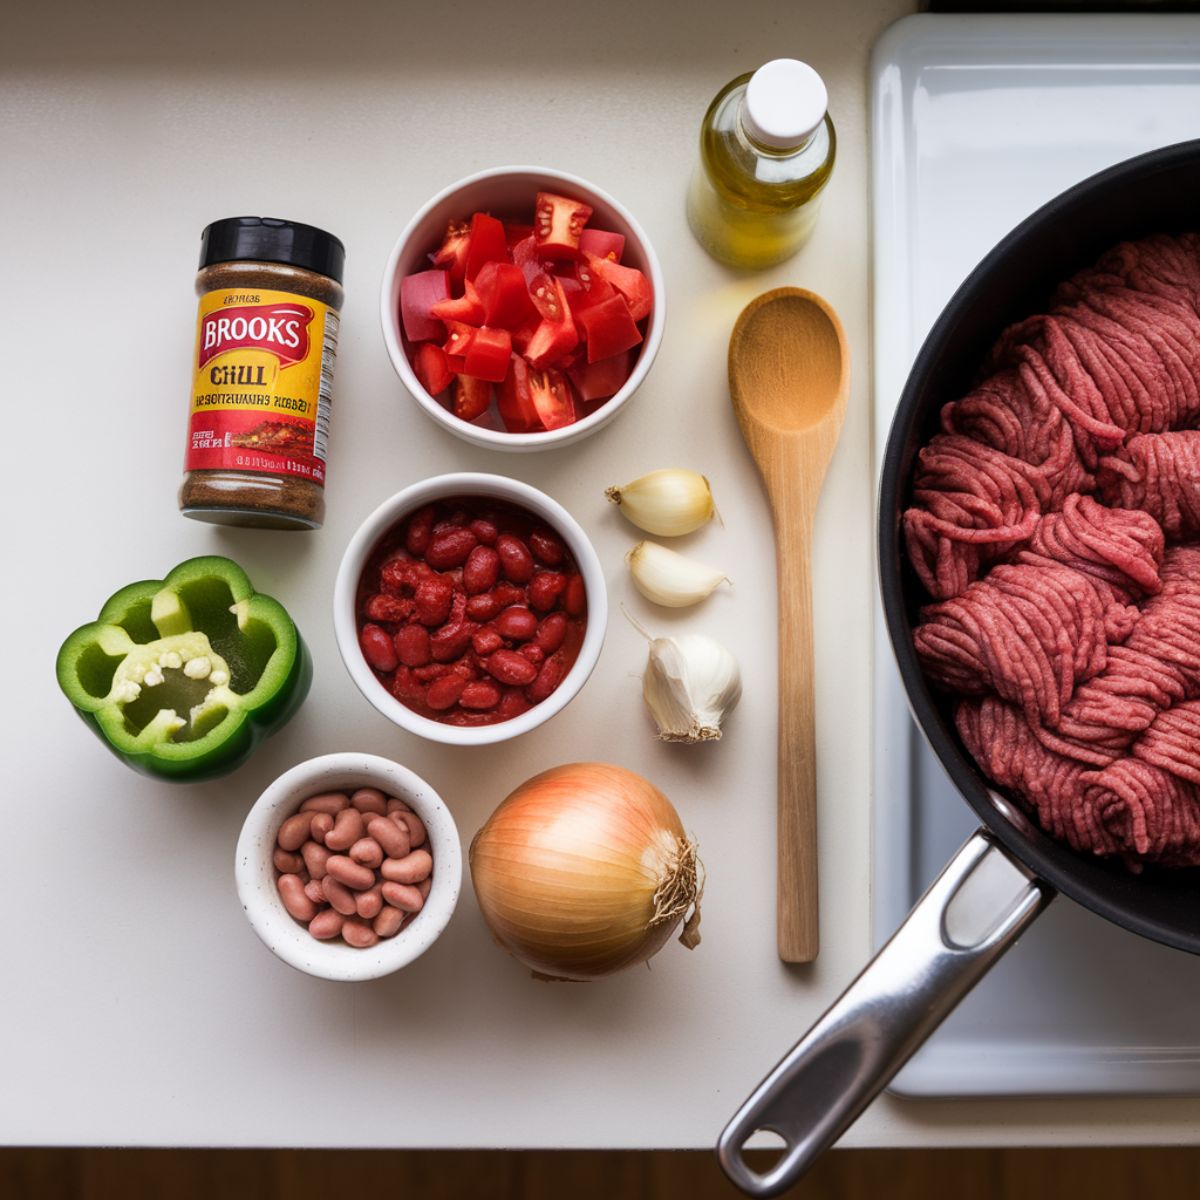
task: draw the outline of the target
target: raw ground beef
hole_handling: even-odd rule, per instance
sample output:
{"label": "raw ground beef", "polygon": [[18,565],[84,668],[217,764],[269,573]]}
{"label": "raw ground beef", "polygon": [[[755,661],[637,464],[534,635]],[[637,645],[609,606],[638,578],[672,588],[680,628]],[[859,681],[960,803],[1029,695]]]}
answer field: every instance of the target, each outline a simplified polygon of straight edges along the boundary
{"label": "raw ground beef", "polygon": [[1118,857],[1131,867],[1200,865],[1200,541],[1200,484],[1200,290],[1200,234],[1183,234],[1123,243],[1059,287],[1048,311],[1006,329],[989,356],[987,379],[941,411],[941,431],[917,454],[912,505],[902,516],[909,559],[934,602],[924,608],[913,638],[926,673],[936,686],[961,698],[955,721],[965,745],[991,780],[1020,797],[1047,832],[1080,852]]}

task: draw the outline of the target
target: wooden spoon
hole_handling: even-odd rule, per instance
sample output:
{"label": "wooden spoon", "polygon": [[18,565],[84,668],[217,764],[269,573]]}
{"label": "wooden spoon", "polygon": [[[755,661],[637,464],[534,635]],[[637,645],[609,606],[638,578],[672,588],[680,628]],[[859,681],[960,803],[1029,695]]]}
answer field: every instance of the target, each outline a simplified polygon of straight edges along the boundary
{"label": "wooden spoon", "polygon": [[816,825],[816,775],[812,648],[811,549],[813,522],[820,491],[843,422],[849,385],[849,354],[842,326],[835,312],[821,297],[800,288],[784,287],[763,293],[743,310],[732,332],[729,350],[730,389],[737,420],[768,492],[776,536],[779,603],[779,704],[777,932],[779,957],[786,962],[811,962],[819,953]]}

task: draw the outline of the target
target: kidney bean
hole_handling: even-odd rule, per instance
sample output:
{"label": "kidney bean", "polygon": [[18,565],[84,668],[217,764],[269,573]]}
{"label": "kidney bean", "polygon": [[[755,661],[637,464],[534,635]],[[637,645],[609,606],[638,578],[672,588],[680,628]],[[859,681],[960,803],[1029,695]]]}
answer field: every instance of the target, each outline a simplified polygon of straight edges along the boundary
{"label": "kidney bean", "polygon": [[464,709],[483,712],[493,710],[501,699],[500,689],[494,684],[488,681],[474,681],[466,684],[459,699],[459,705]]}
{"label": "kidney bean", "polygon": [[[276,882],[278,891],[285,908],[293,918],[306,922],[311,920],[316,913],[315,905],[304,892],[304,885],[298,874],[280,874]],[[390,885],[398,887],[403,885]]]}
{"label": "kidney bean", "polygon": [[297,812],[283,821],[280,827],[277,837],[278,847],[288,852],[295,852],[309,839],[313,814],[309,812]]}
{"label": "kidney bean", "polygon": [[372,927],[356,917],[347,917],[343,924],[341,931],[342,938],[347,944],[357,948],[368,948],[376,944],[379,939]]}
{"label": "kidney bean", "polygon": [[473,595],[489,591],[498,582],[500,571],[500,559],[497,550],[488,545],[477,545],[470,553],[463,567],[462,583],[467,593]]}
{"label": "kidney bean", "polygon": [[409,517],[405,532],[405,549],[414,556],[424,555],[428,548],[436,512],[434,505],[426,505],[415,512]]}
{"label": "kidney bean", "polygon": [[485,628],[476,633],[472,640],[472,646],[477,656],[484,657],[503,646],[505,641],[495,629]]}
{"label": "kidney bean", "polygon": [[349,856],[357,862],[371,868],[379,867],[383,859],[383,852],[378,842],[369,837],[362,837],[350,847]]}
{"label": "kidney bean", "polygon": [[499,613],[504,605],[492,593],[471,596],[468,600],[466,608],[466,614],[470,619],[480,622],[489,621]]}
{"label": "kidney bean", "polygon": [[411,624],[401,628],[395,635],[394,644],[399,662],[410,667],[418,667],[427,664],[431,657],[430,643],[428,630],[420,624]]}
{"label": "kidney bean", "polygon": [[299,854],[289,852],[276,848],[273,852],[272,860],[275,870],[281,873],[299,873],[303,868],[304,864],[303,860]]}
{"label": "kidney bean", "polygon": [[386,858],[380,868],[380,872],[385,880],[406,884],[416,884],[428,877],[432,871],[433,863],[431,855],[425,849],[416,849],[401,859]]}
{"label": "kidney bean", "polygon": [[349,799],[344,793],[332,792],[322,794],[306,799],[299,807],[299,812],[319,812],[334,815],[350,805]]}
{"label": "kidney bean", "polygon": [[433,529],[434,536],[449,529],[465,527],[471,518],[464,508],[458,508],[434,524]]}
{"label": "kidney bean", "polygon": [[390,689],[392,695],[403,703],[420,708],[424,706],[425,694],[425,688],[421,681],[415,677],[413,669],[401,664],[393,674]]}
{"label": "kidney bean", "polygon": [[326,834],[324,843],[327,848],[334,851],[346,851],[365,834],[365,825],[362,814],[356,808],[348,808],[337,815],[334,828]]}
{"label": "kidney bean", "polygon": [[534,639],[534,643],[544,654],[551,654],[561,646],[566,636],[568,624],[568,618],[565,613],[557,612],[548,615],[541,621]]}
{"label": "kidney bean", "polygon": [[384,673],[394,670],[398,661],[392,637],[377,624],[367,624],[361,629],[359,637],[361,650],[365,659],[374,670]]}
{"label": "kidney bean", "polygon": [[315,841],[308,841],[301,847],[301,854],[306,868],[313,880],[322,880],[326,874],[326,863],[330,853],[326,848]]}
{"label": "kidney bean", "polygon": [[512,606],[501,612],[495,621],[495,628],[503,637],[514,640],[527,640],[535,636],[538,626],[538,618],[528,607]]}
{"label": "kidney bean", "polygon": [[327,875],[321,881],[324,894],[327,900],[337,912],[345,916],[355,915],[356,911],[356,903],[353,892],[339,881],[331,876]]}
{"label": "kidney bean", "polygon": [[377,788],[365,787],[354,791],[350,799],[351,805],[364,815],[365,820],[368,813],[375,814],[386,814],[386,802],[387,798],[384,792]]}
{"label": "kidney bean", "polygon": [[540,667],[545,658],[545,652],[534,643],[527,643],[519,648],[518,653],[524,658],[536,667]]}
{"label": "kidney bean", "polygon": [[513,534],[503,533],[497,539],[496,546],[504,576],[512,583],[521,584],[528,583],[532,577],[534,569],[533,557],[525,543]]}
{"label": "kidney bean", "polygon": [[526,690],[526,697],[533,703],[538,703],[549,697],[563,681],[569,669],[569,665],[559,651],[549,656],[536,674],[536,678]]}
{"label": "kidney bean", "polygon": [[540,572],[535,574],[528,587],[529,602],[532,608],[541,612],[548,612],[554,608],[566,586],[566,577],[556,572]]}
{"label": "kidney bean", "polygon": [[424,556],[426,563],[435,570],[443,570],[464,565],[471,551],[479,543],[476,536],[470,529],[453,527],[434,535]]}
{"label": "kidney bean", "polygon": [[431,663],[413,670],[413,675],[423,683],[429,683],[453,673],[453,667],[448,663]]}
{"label": "kidney bean", "polygon": [[328,834],[334,827],[336,818],[326,813],[317,812],[313,816],[311,830],[311,837],[316,842],[323,845]]}
{"label": "kidney bean", "polygon": [[494,521],[486,517],[480,517],[471,521],[468,526],[482,544],[489,546],[495,545],[498,535],[498,528]]}
{"label": "kidney bean", "polygon": [[365,890],[373,885],[375,878],[374,872],[346,856],[332,854],[326,863],[327,875],[357,891]]}
{"label": "kidney bean", "polygon": [[382,886],[382,897],[386,903],[407,913],[417,913],[423,906],[424,898],[415,886],[392,882],[385,882]]}
{"label": "kidney bean", "polygon": [[389,797],[387,804],[387,811],[389,815],[395,812],[405,812],[412,811],[411,806],[399,798],[393,797]]}
{"label": "kidney bean", "polygon": [[420,846],[426,841],[427,833],[425,825],[417,814],[411,810],[398,814],[392,814],[388,819],[400,819],[405,825],[409,833],[411,845],[414,849]]}
{"label": "kidney bean", "polygon": [[532,706],[526,698],[521,688],[504,688],[501,699],[496,711],[499,718],[507,720],[520,715],[529,710]]}
{"label": "kidney bean", "polygon": [[432,683],[427,693],[426,701],[428,705],[436,711],[444,711],[457,703],[465,684],[461,677],[451,674]]}
{"label": "kidney bean", "polygon": [[396,623],[406,621],[413,611],[412,601],[381,593],[370,597],[365,605],[365,614],[371,621]]}
{"label": "kidney bean", "polygon": [[435,662],[446,663],[459,659],[466,650],[479,627],[475,622],[464,620],[456,623],[448,623],[437,630],[431,637],[431,651]]}
{"label": "kidney bean", "polygon": [[310,880],[304,884],[304,893],[314,905],[321,906],[327,903],[320,880]]}
{"label": "kidney bean", "polygon": [[405,919],[405,914],[400,910],[389,905],[385,905],[372,923],[373,930],[382,940],[395,936],[399,931]]}
{"label": "kidney bean", "polygon": [[528,542],[533,554],[539,561],[548,565],[557,566],[563,562],[565,553],[563,544],[558,537],[543,527],[538,527],[531,530],[529,535]]}
{"label": "kidney bean", "polygon": [[430,876],[415,885],[421,895],[423,900],[427,899],[432,886],[432,877]]}
{"label": "kidney bean", "polygon": [[538,669],[519,654],[510,650],[498,650],[484,660],[482,664],[486,671],[502,684],[521,686],[532,683],[538,676]]}
{"label": "kidney bean", "polygon": [[314,937],[320,940],[329,940],[340,935],[345,919],[343,915],[334,909],[326,909],[316,914],[308,926],[309,933]]}
{"label": "kidney bean", "polygon": [[358,916],[371,921],[380,912],[384,905],[382,897],[381,885],[377,883],[372,888],[360,893],[356,896],[356,911]]}
{"label": "kidney bean", "polygon": [[578,574],[571,574],[567,579],[563,594],[564,607],[569,615],[578,617],[584,615],[586,611],[586,594],[582,577]]}
{"label": "kidney bean", "polygon": [[368,826],[369,835],[382,847],[388,858],[405,858],[411,849],[411,839],[407,824],[399,824],[383,817],[372,819]]}
{"label": "kidney bean", "polygon": [[414,617],[421,625],[428,626],[441,625],[449,616],[454,596],[454,585],[447,579],[440,577],[433,577],[418,584],[414,597]]}

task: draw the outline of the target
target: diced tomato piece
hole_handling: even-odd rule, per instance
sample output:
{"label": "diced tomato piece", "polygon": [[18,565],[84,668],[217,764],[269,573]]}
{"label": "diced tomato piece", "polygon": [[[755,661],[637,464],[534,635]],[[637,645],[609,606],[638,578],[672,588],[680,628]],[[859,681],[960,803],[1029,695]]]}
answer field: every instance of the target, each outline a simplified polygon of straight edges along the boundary
{"label": "diced tomato piece", "polygon": [[619,263],[622,257],[625,241],[624,235],[609,231],[594,229],[584,229],[580,241],[580,250],[582,254],[590,254],[599,258],[606,258],[611,261]]}
{"label": "diced tomato piece", "polygon": [[531,289],[531,299],[543,317],[523,353],[532,367],[539,368],[556,365],[579,343],[579,336],[567,302],[562,280],[543,274],[538,277]]}
{"label": "diced tomato piece", "polygon": [[510,361],[509,369],[499,391],[497,402],[500,415],[506,428],[511,432],[532,432],[543,428],[531,395],[529,383],[529,367],[522,357],[514,354]]}
{"label": "diced tomato piece", "polygon": [[465,421],[473,421],[487,411],[491,401],[492,387],[490,382],[463,374],[458,376],[454,390],[453,403],[454,415]]}
{"label": "diced tomato piece", "polygon": [[443,327],[440,321],[431,314],[431,307],[450,298],[450,283],[448,271],[440,269],[434,269],[407,275],[401,282],[400,299],[400,314],[405,335],[412,342],[441,339]]}
{"label": "diced tomato piece", "polygon": [[539,192],[535,199],[534,232],[539,252],[543,257],[555,259],[573,259],[579,257],[580,239],[585,225],[594,211],[591,207],[577,200],[551,193]]}
{"label": "diced tomato piece", "polygon": [[412,365],[419,382],[430,395],[437,396],[447,388],[454,379],[455,374],[451,369],[445,352],[439,347],[430,343],[425,343],[418,347],[414,356]]}
{"label": "diced tomato piece", "polygon": [[453,283],[460,283],[464,280],[469,237],[469,226],[464,222],[451,221],[448,225],[441,247],[429,257],[434,266],[446,269]]}
{"label": "diced tomato piece", "polygon": [[538,316],[530,298],[524,276],[519,268],[511,263],[492,262],[484,265],[475,280],[475,287],[483,305],[485,325],[514,331]]}
{"label": "diced tomato piece", "polygon": [[569,382],[561,372],[553,369],[539,370],[529,370],[529,387],[531,399],[543,426],[548,430],[560,428],[575,422],[578,418]]}
{"label": "diced tomato piece", "polygon": [[[492,382],[502,382],[506,376],[512,352],[511,334],[507,330],[486,328],[476,331],[467,348],[465,367],[467,376]],[[623,309],[623,303],[618,301]]]}
{"label": "diced tomato piece", "polygon": [[587,357],[589,363],[605,359],[638,345],[644,339],[631,315],[624,299],[617,294],[608,299],[583,311],[579,316],[579,324],[587,341]]}
{"label": "diced tomato piece", "polygon": [[533,233],[532,225],[505,222],[504,226],[506,239],[510,250],[519,242],[531,237]]}
{"label": "diced tomato piece", "polygon": [[576,279],[579,285],[577,289],[566,289],[567,298],[573,314],[577,317],[582,311],[617,295],[616,290],[608,283],[597,276],[585,262],[576,263]]}
{"label": "diced tomato piece", "polygon": [[480,331],[474,326],[458,321],[446,321],[448,336],[442,349],[449,356],[464,359],[476,335]]}
{"label": "diced tomato piece", "polygon": [[626,352],[592,363],[578,365],[570,370],[570,378],[581,398],[585,403],[612,397],[622,388],[633,370],[634,357],[631,351]]}
{"label": "diced tomato piece", "polygon": [[471,218],[469,244],[465,266],[465,276],[467,280],[474,280],[484,263],[492,261],[507,262],[509,257],[508,246],[502,222],[488,214],[476,212]]}
{"label": "diced tomato piece", "polygon": [[528,286],[540,274],[544,273],[541,257],[538,252],[536,240],[532,235],[516,244],[512,247],[512,262],[521,270]]}
{"label": "diced tomato piece", "polygon": [[594,274],[608,283],[621,294],[629,308],[631,319],[638,321],[648,316],[652,308],[653,294],[649,280],[642,272],[634,268],[627,267],[593,255],[585,255],[586,264]]}
{"label": "diced tomato piece", "polygon": [[513,331],[512,336],[514,350],[518,353],[524,355],[527,351],[530,342],[541,324],[540,318],[536,317],[523,325],[518,329]]}
{"label": "diced tomato piece", "polygon": [[459,322],[478,326],[484,323],[484,306],[472,282],[468,280],[465,285],[465,291],[463,296],[442,301],[432,306],[431,314],[448,325],[452,322]]}

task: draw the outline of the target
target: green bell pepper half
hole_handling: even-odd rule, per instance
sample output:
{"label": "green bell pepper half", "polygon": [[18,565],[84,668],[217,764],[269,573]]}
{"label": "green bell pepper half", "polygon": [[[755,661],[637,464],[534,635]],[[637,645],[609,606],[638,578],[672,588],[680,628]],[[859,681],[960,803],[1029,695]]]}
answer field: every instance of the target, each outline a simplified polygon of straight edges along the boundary
{"label": "green bell pepper half", "polygon": [[132,583],[107,599],[96,621],[73,631],[59,650],[56,667],[58,683],[81,717],[120,759],[146,775],[188,782],[225,774],[243,763],[261,740],[287,722],[307,696],[312,676],[311,657],[291,617],[275,599],[255,592],[246,573],[235,562],[221,556],[203,556],[180,563],[163,579]]}

